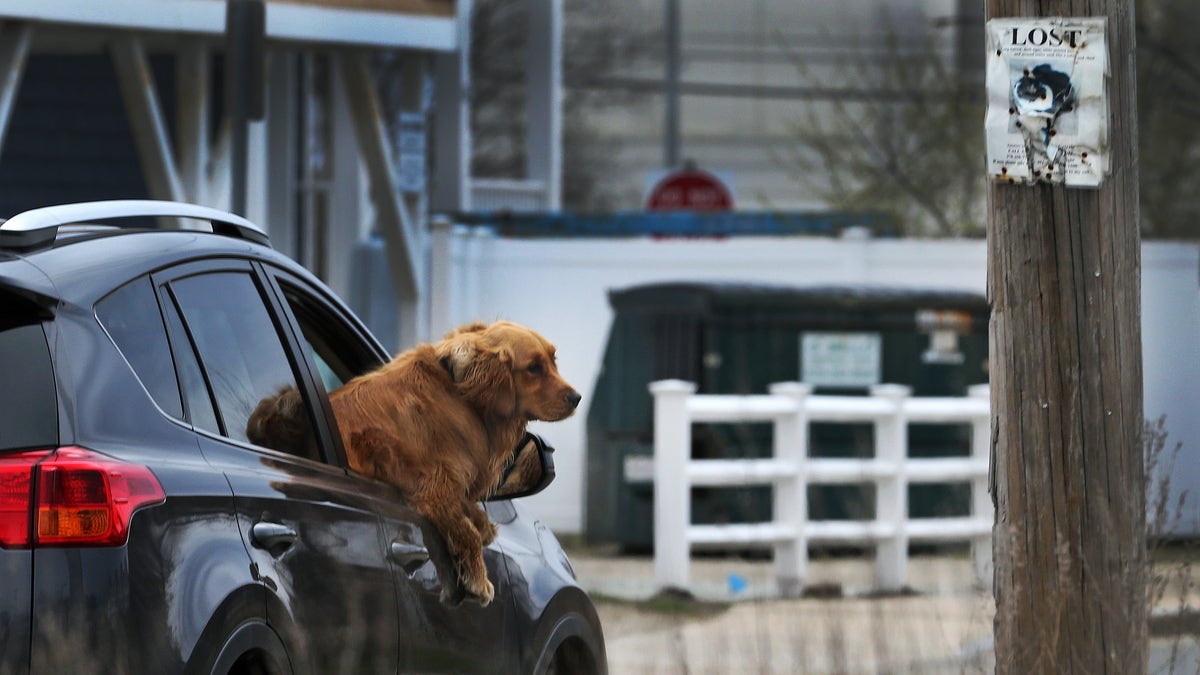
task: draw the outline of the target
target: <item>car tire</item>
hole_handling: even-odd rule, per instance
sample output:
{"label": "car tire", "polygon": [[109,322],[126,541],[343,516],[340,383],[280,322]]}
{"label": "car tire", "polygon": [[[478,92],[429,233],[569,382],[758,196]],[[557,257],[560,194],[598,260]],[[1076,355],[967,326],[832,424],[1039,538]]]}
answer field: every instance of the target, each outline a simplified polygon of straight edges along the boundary
{"label": "car tire", "polygon": [[536,675],[602,675],[607,672],[603,647],[590,622],[581,615],[574,613],[569,613],[560,617],[549,631],[540,655],[532,672]]}
{"label": "car tire", "polygon": [[291,675],[292,671],[287,653],[281,640],[269,626],[259,621],[250,621],[239,625],[228,638],[218,654],[210,671],[211,675]]}

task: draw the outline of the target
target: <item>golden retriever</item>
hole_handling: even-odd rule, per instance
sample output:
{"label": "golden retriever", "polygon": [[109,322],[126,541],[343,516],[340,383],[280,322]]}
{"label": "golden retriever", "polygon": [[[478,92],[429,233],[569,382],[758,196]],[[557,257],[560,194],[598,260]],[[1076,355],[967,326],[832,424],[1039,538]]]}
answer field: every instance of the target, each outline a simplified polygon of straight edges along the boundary
{"label": "golden retriever", "polygon": [[533,330],[511,322],[501,321],[490,324],[476,323],[454,330],[436,344],[423,344],[405,352],[377,370],[354,378],[329,395],[351,470],[398,486],[443,536],[464,590],[484,606],[491,602],[494,593],[481,552],[496,537],[496,528],[477,503],[500,485],[505,468],[524,441],[526,424],[531,420],[557,421],[572,416],[582,397],[557,372],[555,346]]}

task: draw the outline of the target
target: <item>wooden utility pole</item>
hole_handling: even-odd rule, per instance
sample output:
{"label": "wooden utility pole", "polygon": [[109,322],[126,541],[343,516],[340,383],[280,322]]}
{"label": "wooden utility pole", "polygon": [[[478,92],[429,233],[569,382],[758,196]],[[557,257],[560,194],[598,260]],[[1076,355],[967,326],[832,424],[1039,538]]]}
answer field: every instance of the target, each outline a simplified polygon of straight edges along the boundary
{"label": "wooden utility pole", "polygon": [[1143,410],[1140,316],[1140,244],[1138,208],[1133,0],[986,0],[986,17],[1107,17],[1107,41],[1111,76],[1108,84],[1110,172],[1098,189],[991,184],[988,191],[988,289],[992,307],[990,365],[993,412],[992,485],[996,512],[994,543],[995,647],[998,673],[1107,673],[1124,675],[1146,671],[1145,491],[1142,448]]}

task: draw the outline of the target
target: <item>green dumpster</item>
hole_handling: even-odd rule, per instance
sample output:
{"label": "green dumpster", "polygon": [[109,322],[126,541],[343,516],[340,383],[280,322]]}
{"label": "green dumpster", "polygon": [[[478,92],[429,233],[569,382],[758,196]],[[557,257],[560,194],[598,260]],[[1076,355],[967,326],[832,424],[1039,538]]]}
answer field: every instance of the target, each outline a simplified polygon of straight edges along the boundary
{"label": "green dumpster", "polygon": [[[665,378],[695,382],[701,394],[764,394],[772,382],[807,381],[817,394],[866,395],[871,384],[891,383],[911,386],[914,396],[964,396],[969,385],[986,382],[988,305],[983,295],[961,291],[851,286],[796,287],[729,283],[678,282],[643,285],[609,292],[614,318],[587,420],[588,462],[585,537],[591,543],[617,543],[626,552],[648,552],[653,544],[653,494],[649,471],[653,452],[653,402],[647,384]],[[770,487],[693,488],[692,521],[698,524],[769,521],[771,517]],[[702,424],[693,427],[693,458],[757,458],[770,456],[772,428],[769,424]],[[810,519],[871,519],[874,515],[874,492],[872,484],[809,487]],[[810,424],[809,452],[812,457],[869,457],[873,455],[872,424]],[[969,487],[964,484],[911,485],[909,495],[910,518],[969,514]],[[909,425],[910,457],[969,455],[970,429],[966,425]]]}

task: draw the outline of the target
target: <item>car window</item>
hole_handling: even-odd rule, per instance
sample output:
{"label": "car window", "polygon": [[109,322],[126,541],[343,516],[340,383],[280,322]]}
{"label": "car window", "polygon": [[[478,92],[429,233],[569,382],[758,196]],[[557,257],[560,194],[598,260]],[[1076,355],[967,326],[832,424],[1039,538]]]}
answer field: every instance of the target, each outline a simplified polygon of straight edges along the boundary
{"label": "car window", "polygon": [[124,285],[96,304],[96,316],[157,405],[166,413],[177,418],[183,418],[179,388],[171,352],[160,309],[149,277],[142,277]]}
{"label": "car window", "polygon": [[351,378],[378,367],[381,363],[374,351],[357,338],[352,330],[332,312],[298,289],[286,284],[280,284],[287,302],[301,329],[307,351],[315,364],[326,390],[334,391]]}
{"label": "car window", "polygon": [[217,433],[221,432],[213,402],[196,357],[195,346],[183,323],[173,294],[169,294],[168,302],[164,306],[164,317],[173,341],[176,369],[180,382],[184,408],[184,419],[198,428]]}
{"label": "car window", "polygon": [[256,283],[247,272],[216,272],[177,279],[170,285],[214,399],[224,436],[315,459],[319,458],[312,419],[302,398],[292,366]]}
{"label": "car window", "polygon": [[58,442],[58,419],[53,368],[45,334],[39,322],[24,323],[17,321],[18,317],[8,313],[6,303],[0,300],[0,370],[6,382],[0,389],[0,450],[54,447]]}

